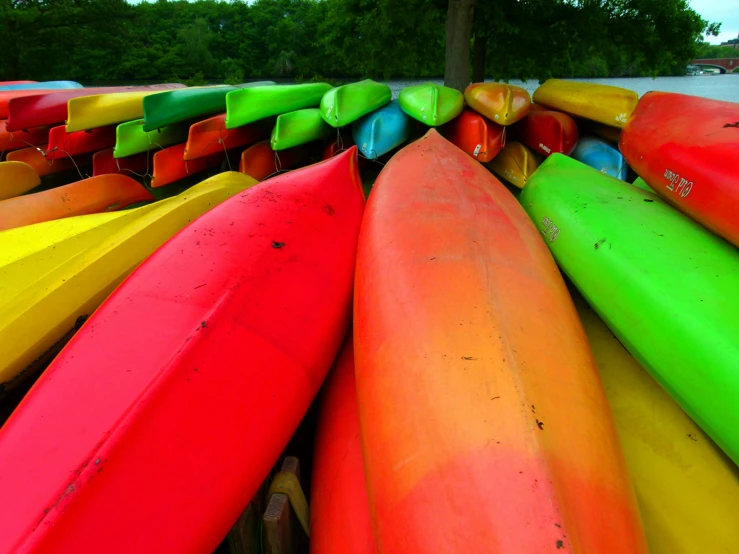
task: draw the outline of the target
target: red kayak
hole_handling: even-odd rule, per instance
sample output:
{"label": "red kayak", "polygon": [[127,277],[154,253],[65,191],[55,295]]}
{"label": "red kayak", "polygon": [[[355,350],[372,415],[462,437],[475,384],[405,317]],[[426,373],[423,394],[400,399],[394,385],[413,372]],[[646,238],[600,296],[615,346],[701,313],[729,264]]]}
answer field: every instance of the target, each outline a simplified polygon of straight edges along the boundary
{"label": "red kayak", "polygon": [[[9,103],[12,99],[30,96],[35,96],[43,94],[54,93],[60,92],[61,89],[29,89],[25,90],[12,90],[0,91],[0,119],[7,119],[9,112]],[[76,90],[83,90],[81,89],[73,89]]]}
{"label": "red kayak", "polygon": [[650,92],[642,96],[621,133],[620,149],[627,162],[650,187],[668,202],[698,222],[735,245],[739,247],[739,221],[736,216],[739,205],[739,104],[667,92]]}
{"label": "red kayak", "polygon": [[64,125],[60,125],[50,129],[48,136],[48,144],[46,148],[46,159],[58,159],[91,153],[115,146],[116,126],[102,127],[85,131],[67,132]]}
{"label": "red kayak", "polygon": [[355,377],[353,340],[350,335],[326,381],[316,432],[311,492],[310,547],[311,554],[375,554],[375,550],[362,455]]}
{"label": "red kayak", "polygon": [[239,171],[248,175],[259,181],[263,180],[272,175],[281,171],[295,168],[305,163],[315,149],[313,144],[302,145],[277,152],[273,151],[268,139],[255,144],[243,151],[240,160]]}
{"label": "red kayak", "polygon": [[443,133],[445,137],[462,150],[474,158],[483,163],[491,161],[505,146],[506,131],[504,126],[495,123],[477,112],[466,108],[460,115],[444,126]]}
{"label": "red kayak", "polygon": [[189,161],[184,160],[186,144],[180,143],[157,151],[153,157],[151,186],[155,188],[167,185],[193,175],[219,166],[226,156],[223,151]]}
{"label": "red kayak", "polygon": [[47,143],[50,127],[39,127],[13,132],[7,130],[5,120],[0,120],[0,153],[17,150],[29,147],[31,145],[43,145]]}
{"label": "red kayak", "polygon": [[0,487],[4,496],[0,508],[0,552],[27,553],[191,553],[213,552],[269,473],[312,402],[336,356],[350,323],[355,257],[364,201],[354,148],[340,157],[277,177],[226,200],[179,232],[130,275],[86,322],[35,384],[0,432]]}
{"label": "red kayak", "polygon": [[15,130],[44,125],[56,125],[64,123],[67,119],[68,113],[67,108],[69,99],[102,94],[126,92],[142,92],[156,90],[168,90],[185,87],[180,84],[162,84],[157,85],[130,87],[104,87],[73,89],[19,97],[11,99],[8,104],[8,129]]}
{"label": "red kayak", "polygon": [[126,157],[118,158],[114,158],[113,153],[114,149],[110,148],[95,153],[92,158],[93,172],[93,176],[118,173],[134,177],[140,177],[150,172],[152,162],[148,152]]}
{"label": "red kayak", "polygon": [[25,163],[33,167],[40,177],[84,167],[91,163],[91,158],[89,154],[75,157],[75,159],[67,158],[54,159],[50,160],[45,157],[43,151],[36,147],[28,147],[11,152],[5,157],[9,161],[17,161]]}
{"label": "red kayak", "polygon": [[235,148],[249,145],[269,137],[273,126],[273,120],[263,120],[244,126],[232,129],[226,129],[225,125],[226,113],[196,123],[190,126],[188,137],[185,147],[184,160],[192,160],[219,153]]}
{"label": "red kayak", "polygon": [[556,111],[541,109],[537,107],[530,112],[526,117],[515,124],[511,128],[511,138],[515,138],[529,147],[547,156],[555,152],[570,155],[575,148],[579,137],[577,125],[574,119],[569,115]]}

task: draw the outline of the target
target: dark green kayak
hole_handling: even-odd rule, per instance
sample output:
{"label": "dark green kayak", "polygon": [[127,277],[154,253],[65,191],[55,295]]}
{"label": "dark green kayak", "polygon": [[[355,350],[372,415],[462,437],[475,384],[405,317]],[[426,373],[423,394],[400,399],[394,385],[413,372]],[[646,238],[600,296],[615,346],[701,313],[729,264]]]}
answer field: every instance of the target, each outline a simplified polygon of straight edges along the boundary
{"label": "dark green kayak", "polygon": [[187,140],[190,123],[186,122],[178,123],[150,131],[144,131],[144,120],[140,119],[120,124],[116,128],[116,140],[114,150],[114,158],[120,158],[173,145]]}
{"label": "dark green kayak", "polygon": [[249,124],[268,117],[303,109],[314,107],[318,107],[324,94],[332,88],[328,83],[308,83],[296,85],[282,85],[251,87],[229,92],[226,96],[226,128],[230,129]]}
{"label": "dark green kayak", "polygon": [[270,143],[273,151],[283,150],[318,140],[334,136],[337,132],[324,122],[317,108],[310,108],[291,112],[278,116],[275,126],[272,131]]}
{"label": "dark green kayak", "polygon": [[225,112],[226,106],[226,96],[229,92],[245,88],[276,84],[271,81],[260,81],[231,86],[220,86],[194,87],[169,91],[144,97],[143,101],[144,117],[144,130],[149,131],[183,121],[191,120]]}
{"label": "dark green kayak", "polygon": [[560,266],[621,342],[707,434],[724,450],[735,463],[739,462],[739,412],[739,318],[739,250],[657,198],[655,194],[620,181],[563,155],[553,153],[526,182],[520,199]]}
{"label": "dark green kayak", "polygon": [[370,79],[345,85],[332,89],[325,93],[320,103],[320,111],[322,119],[333,127],[342,127],[353,122],[390,102],[392,93],[388,85],[376,82]]}

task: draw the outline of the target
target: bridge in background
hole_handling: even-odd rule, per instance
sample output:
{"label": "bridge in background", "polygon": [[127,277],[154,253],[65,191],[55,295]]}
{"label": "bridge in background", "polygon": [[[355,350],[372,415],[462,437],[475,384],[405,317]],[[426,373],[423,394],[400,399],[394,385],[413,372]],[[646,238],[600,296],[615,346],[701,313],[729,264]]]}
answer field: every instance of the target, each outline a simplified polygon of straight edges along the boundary
{"label": "bridge in background", "polygon": [[723,73],[730,73],[735,72],[738,67],[739,69],[739,58],[724,58],[722,59],[697,59],[691,62],[691,65],[716,67]]}

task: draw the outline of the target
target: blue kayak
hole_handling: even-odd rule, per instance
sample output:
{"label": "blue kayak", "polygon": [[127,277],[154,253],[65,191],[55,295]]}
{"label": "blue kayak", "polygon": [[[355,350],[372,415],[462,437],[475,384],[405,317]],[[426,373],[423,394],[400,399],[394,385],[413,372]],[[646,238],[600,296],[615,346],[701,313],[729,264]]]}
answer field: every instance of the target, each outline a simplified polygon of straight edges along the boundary
{"label": "blue kayak", "polygon": [[352,136],[362,155],[370,159],[374,159],[390,151],[403,143],[409,138],[411,131],[411,118],[403,112],[397,100],[394,100],[388,104],[356,121],[352,126]]}
{"label": "blue kayak", "polygon": [[622,180],[626,180],[627,176],[628,167],[621,153],[606,142],[598,138],[592,137],[581,137],[574,151],[572,152],[571,157],[579,161],[604,173]]}
{"label": "blue kayak", "polygon": [[0,86],[0,91],[25,90],[42,90],[57,89],[61,90],[68,89],[76,89],[83,88],[82,84],[72,81],[49,81],[47,82],[43,82],[19,84],[15,84]]}

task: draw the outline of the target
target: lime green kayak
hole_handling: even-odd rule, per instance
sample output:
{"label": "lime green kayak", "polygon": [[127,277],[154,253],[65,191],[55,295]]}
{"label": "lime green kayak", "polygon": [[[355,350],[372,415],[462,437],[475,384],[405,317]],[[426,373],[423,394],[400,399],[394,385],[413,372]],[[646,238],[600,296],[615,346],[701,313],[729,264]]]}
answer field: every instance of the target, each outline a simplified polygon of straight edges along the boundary
{"label": "lime green kayak", "polygon": [[286,113],[278,116],[275,126],[272,131],[270,143],[273,151],[283,150],[321,139],[328,138],[334,135],[336,131],[323,120],[318,108],[309,108]]}
{"label": "lime green kayak", "polygon": [[245,88],[269,85],[276,85],[271,81],[261,81],[231,86],[218,86],[196,87],[174,90],[148,96],[143,99],[144,121],[144,130],[149,131],[179,122],[196,119],[215,114],[224,112],[226,107],[226,95],[230,92]]}
{"label": "lime green kayak", "polygon": [[148,132],[144,130],[144,120],[141,119],[120,124],[116,128],[116,141],[113,154],[116,159],[169,146],[186,141],[190,124],[186,122],[166,126]]}
{"label": "lime green kayak", "polygon": [[635,181],[632,184],[637,187],[649,192],[654,192],[641,177],[637,177]]}
{"label": "lime green kayak", "polygon": [[333,127],[342,127],[377,109],[390,102],[392,95],[391,89],[386,84],[378,83],[370,79],[341,86],[330,90],[323,95],[320,104],[320,114],[324,121]]}
{"label": "lime green kayak", "polygon": [[739,462],[739,411],[736,406],[739,395],[739,325],[736,315],[739,311],[739,251],[648,192],[613,178],[561,154],[552,154],[525,184],[520,201],[542,234],[557,262],[622,343],[692,418],[735,462]]}
{"label": "lime green kayak", "polygon": [[400,93],[399,98],[400,106],[405,113],[423,123],[430,126],[439,126],[455,118],[462,112],[464,105],[464,97],[462,93],[454,89],[432,83],[425,83],[404,88]]}
{"label": "lime green kayak", "polygon": [[226,128],[230,129],[246,125],[268,117],[306,108],[318,107],[324,94],[332,88],[328,83],[309,83],[305,84],[280,86],[280,85],[245,88],[229,92],[226,96]]}

